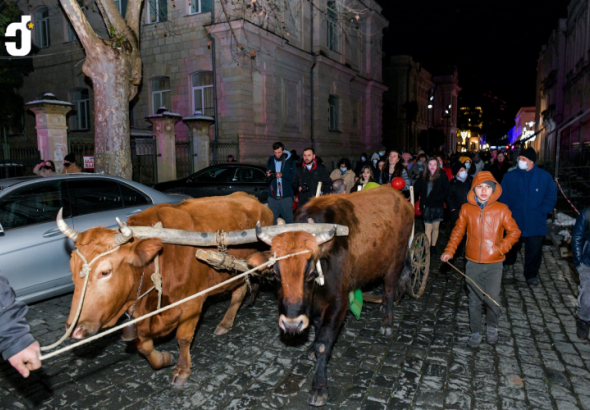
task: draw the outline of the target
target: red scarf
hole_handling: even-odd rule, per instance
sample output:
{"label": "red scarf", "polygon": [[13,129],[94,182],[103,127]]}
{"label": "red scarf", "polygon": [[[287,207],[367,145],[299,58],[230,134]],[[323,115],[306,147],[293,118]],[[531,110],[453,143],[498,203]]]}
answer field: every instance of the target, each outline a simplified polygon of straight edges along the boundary
{"label": "red scarf", "polygon": [[[317,168],[317,161],[314,157],[312,168],[309,170],[310,172]],[[307,168],[305,162],[302,162],[302,166],[305,168]]]}

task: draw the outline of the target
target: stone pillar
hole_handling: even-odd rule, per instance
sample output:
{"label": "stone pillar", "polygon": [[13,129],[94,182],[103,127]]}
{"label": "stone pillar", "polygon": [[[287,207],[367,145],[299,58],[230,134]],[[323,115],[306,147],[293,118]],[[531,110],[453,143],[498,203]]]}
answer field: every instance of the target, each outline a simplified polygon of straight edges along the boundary
{"label": "stone pillar", "polygon": [[63,162],[64,158],[68,153],[68,147],[66,114],[73,109],[74,104],[64,101],[58,101],[54,95],[49,93],[44,95],[42,100],[32,101],[25,104],[27,108],[35,113],[36,117],[36,124],[38,147],[42,160],[52,160],[55,164],[57,173],[61,173],[63,169]]}
{"label": "stone pillar", "polygon": [[176,123],[183,118],[178,114],[169,112],[163,107],[159,109],[157,114],[146,118],[153,124],[153,132],[156,138],[157,154],[157,173],[158,183],[177,179],[176,166],[175,132],[174,128]]}
{"label": "stone pillar", "polygon": [[196,115],[194,116],[184,117],[183,121],[189,128],[189,134],[193,141],[193,145],[195,153],[193,154],[194,168],[195,171],[208,167],[210,164],[210,145],[209,128],[215,121],[213,117],[201,115]]}

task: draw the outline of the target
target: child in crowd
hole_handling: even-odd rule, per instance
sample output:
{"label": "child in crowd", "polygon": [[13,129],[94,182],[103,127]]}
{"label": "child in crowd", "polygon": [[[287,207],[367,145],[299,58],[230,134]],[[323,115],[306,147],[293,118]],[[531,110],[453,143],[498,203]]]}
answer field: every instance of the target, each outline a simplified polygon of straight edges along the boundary
{"label": "child in crowd", "polygon": [[589,335],[590,323],[590,246],[586,246],[590,238],[590,207],[581,212],[576,221],[572,236],[572,248],[573,260],[579,275],[579,295],[577,301],[577,336],[582,340],[587,340]]}
{"label": "child in crowd", "polygon": [[[520,238],[520,231],[507,206],[497,201],[503,191],[490,172],[484,171],[476,174],[473,181],[472,188],[467,197],[468,202],[463,205],[447,246],[441,258],[443,262],[449,261],[453,256],[466,231],[467,237],[465,252],[466,260],[466,275],[494,300],[499,302],[504,256]],[[469,308],[471,335],[468,344],[470,348],[477,348],[482,340],[482,315],[481,304],[485,301],[487,308],[486,318],[487,326],[487,343],[493,346],[498,343],[498,325],[499,307],[486,297],[468,280],[469,292]]]}

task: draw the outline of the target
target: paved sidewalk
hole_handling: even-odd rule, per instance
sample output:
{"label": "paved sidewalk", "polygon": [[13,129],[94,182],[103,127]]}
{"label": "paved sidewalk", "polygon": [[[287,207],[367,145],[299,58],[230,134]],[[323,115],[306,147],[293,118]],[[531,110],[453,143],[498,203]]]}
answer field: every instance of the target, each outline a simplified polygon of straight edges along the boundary
{"label": "paved sidewalk", "polygon": [[[590,343],[579,341],[575,334],[575,301],[577,289],[566,261],[560,259],[553,247],[545,247],[539,287],[531,288],[515,279],[522,273],[522,259],[504,275],[499,343],[495,348],[484,343],[474,352],[465,345],[469,335],[467,297],[463,278],[456,273],[439,273],[439,261],[434,261],[425,294],[417,300],[407,297],[395,308],[396,329],[392,338],[380,336],[378,332],[382,316],[377,305],[366,304],[360,321],[350,315],[337,343],[328,369],[331,398],[326,409],[435,409],[590,409]],[[5,363],[0,363],[0,408],[85,409],[163,409],[182,408],[205,409],[256,409],[265,408],[308,409],[306,401],[313,374],[313,364],[306,359],[306,350],[312,340],[311,335],[295,340],[281,336],[277,323],[277,308],[274,292],[266,291],[261,294],[254,307],[241,309],[231,332],[219,338],[212,334],[229,303],[227,299],[210,304],[203,317],[192,347],[193,374],[183,389],[169,388],[171,368],[153,371],[132,345],[120,341],[118,336],[111,336],[44,363],[44,368],[24,381]],[[44,346],[62,336],[71,296],[67,296],[32,305],[28,317],[36,337]],[[178,351],[175,341],[169,338],[158,345],[161,350]],[[464,267],[464,260],[458,260],[459,268]]]}

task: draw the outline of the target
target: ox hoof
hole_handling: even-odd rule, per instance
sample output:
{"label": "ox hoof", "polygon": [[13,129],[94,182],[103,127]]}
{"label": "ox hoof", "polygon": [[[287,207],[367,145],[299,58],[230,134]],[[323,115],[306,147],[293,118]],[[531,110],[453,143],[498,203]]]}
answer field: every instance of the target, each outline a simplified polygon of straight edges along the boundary
{"label": "ox hoof", "polygon": [[381,335],[387,336],[391,336],[393,334],[393,330],[392,327],[386,327],[382,326],[379,331]]}
{"label": "ox hoof", "polygon": [[214,333],[216,336],[220,336],[224,335],[228,333],[230,329],[228,328],[223,327],[220,325],[218,325],[215,330]]}
{"label": "ox hoof", "polygon": [[312,347],[308,350],[307,355],[308,360],[312,361],[313,362],[317,362],[317,354],[312,344]]}
{"label": "ox hoof", "polygon": [[326,405],[328,400],[329,395],[327,387],[316,389],[312,389],[309,394],[307,402],[310,406],[320,407]]}
{"label": "ox hoof", "polygon": [[172,379],[171,385],[175,388],[180,388],[184,386],[188,379],[188,377],[184,377],[177,375],[178,376],[173,376]]}

